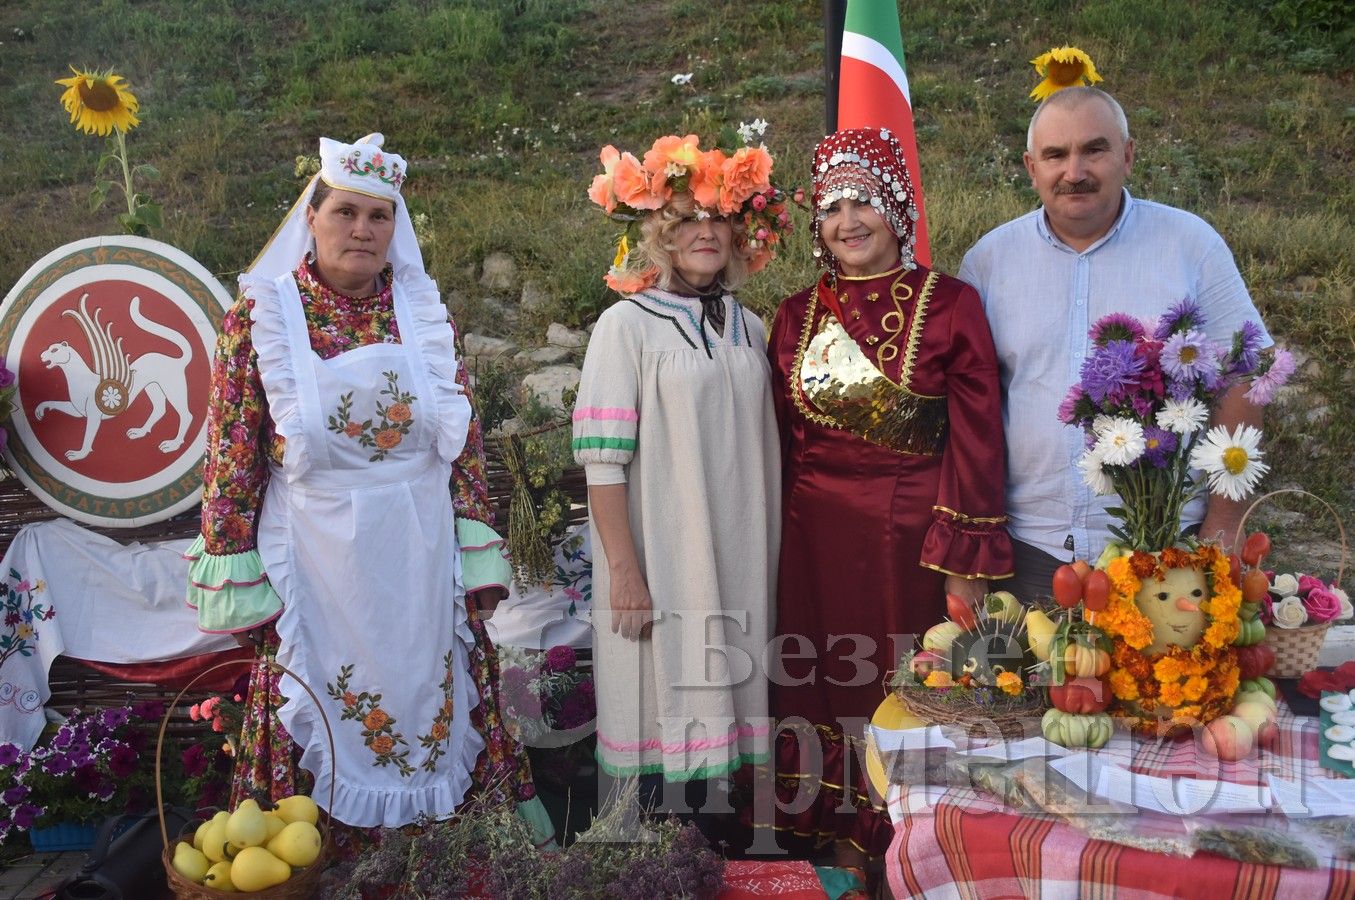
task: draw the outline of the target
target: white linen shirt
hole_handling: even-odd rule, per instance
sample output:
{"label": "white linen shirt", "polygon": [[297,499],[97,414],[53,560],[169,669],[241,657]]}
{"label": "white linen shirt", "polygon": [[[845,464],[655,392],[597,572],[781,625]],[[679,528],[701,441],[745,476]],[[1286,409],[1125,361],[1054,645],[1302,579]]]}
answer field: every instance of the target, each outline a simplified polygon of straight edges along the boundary
{"label": "white linen shirt", "polygon": [[[1155,319],[1177,301],[1190,297],[1200,306],[1210,338],[1226,344],[1246,320],[1261,322],[1227,245],[1210,225],[1194,214],[1155,202],[1135,199],[1124,189],[1121,213],[1106,235],[1079,254],[1054,235],[1041,208],[991,230],[966,254],[958,276],[978,289],[988,318],[999,361],[1007,450],[1007,508],[1010,536],[1064,560],[1070,555],[1064,543],[1071,535],[1075,555],[1094,560],[1111,538],[1107,528],[1114,520],[1104,511],[1118,498],[1096,497],[1084,483],[1076,463],[1085,446],[1082,429],[1063,425],[1057,418],[1058,405],[1075,382],[1091,345],[1087,331],[1103,316],[1120,311],[1141,319]],[[1183,511],[1183,526],[1201,522],[1206,508],[1201,496]],[[1263,332],[1263,346],[1272,342]]]}

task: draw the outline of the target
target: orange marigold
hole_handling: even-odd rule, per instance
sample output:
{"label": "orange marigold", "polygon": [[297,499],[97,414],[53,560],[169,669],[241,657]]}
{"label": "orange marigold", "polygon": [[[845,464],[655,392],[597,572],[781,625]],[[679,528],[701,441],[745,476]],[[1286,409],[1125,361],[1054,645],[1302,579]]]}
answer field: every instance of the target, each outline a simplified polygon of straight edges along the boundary
{"label": "orange marigold", "polygon": [[1145,579],[1157,572],[1158,562],[1151,554],[1141,551],[1134,551],[1129,560],[1130,569],[1139,580]]}
{"label": "orange marigold", "polygon": [[1208,680],[1201,675],[1195,675],[1186,679],[1183,687],[1183,691],[1185,699],[1192,702],[1199,701],[1204,695],[1208,687]]}
{"label": "orange marigold", "polygon": [[1010,695],[1014,696],[1019,695],[1022,691],[1024,686],[1021,677],[1014,672],[1001,672],[996,679],[996,686],[1001,690]]}
{"label": "orange marigold", "polygon": [[1139,695],[1137,680],[1128,670],[1118,669],[1111,672],[1109,678],[1110,687],[1114,696],[1121,700],[1130,701],[1138,699]]}

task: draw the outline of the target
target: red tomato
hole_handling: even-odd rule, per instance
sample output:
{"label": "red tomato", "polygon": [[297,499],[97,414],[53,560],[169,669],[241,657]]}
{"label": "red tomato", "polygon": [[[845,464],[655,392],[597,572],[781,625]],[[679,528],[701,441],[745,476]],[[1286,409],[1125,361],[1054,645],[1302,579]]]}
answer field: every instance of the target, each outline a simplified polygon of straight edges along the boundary
{"label": "red tomato", "polygon": [[1242,562],[1249,566],[1256,567],[1271,550],[1271,541],[1266,533],[1258,531],[1249,534],[1244,543],[1241,554]]}
{"label": "red tomato", "polygon": [[1243,577],[1241,587],[1243,599],[1247,602],[1258,603],[1265,597],[1269,590],[1269,580],[1263,570],[1252,568],[1247,571]]}
{"label": "red tomato", "polygon": [[1229,566],[1229,577],[1233,585],[1241,587],[1242,569],[1240,560],[1235,553],[1228,556]]}
{"label": "red tomato", "polygon": [[1057,568],[1054,573],[1052,582],[1053,596],[1058,605],[1064,608],[1071,608],[1076,605],[1082,600],[1083,592],[1082,580],[1073,566],[1066,564]]}
{"label": "red tomato", "polygon": [[1051,702],[1054,707],[1064,712],[1082,714],[1100,713],[1106,709],[1113,698],[1107,679],[1103,677],[1076,677],[1067,679],[1063,685],[1050,685],[1048,689]]}
{"label": "red tomato", "polygon": [[972,630],[978,625],[973,608],[967,600],[947,592],[946,599],[948,617],[954,622],[966,630]]}
{"label": "red tomato", "polygon": [[1263,643],[1244,647],[1235,647],[1239,669],[1239,676],[1242,680],[1263,676],[1275,663],[1275,650],[1270,646]]}
{"label": "red tomato", "polygon": [[1085,581],[1083,591],[1085,609],[1096,612],[1104,610],[1108,605],[1111,583],[1108,575],[1105,571],[1097,569],[1090,572]]}

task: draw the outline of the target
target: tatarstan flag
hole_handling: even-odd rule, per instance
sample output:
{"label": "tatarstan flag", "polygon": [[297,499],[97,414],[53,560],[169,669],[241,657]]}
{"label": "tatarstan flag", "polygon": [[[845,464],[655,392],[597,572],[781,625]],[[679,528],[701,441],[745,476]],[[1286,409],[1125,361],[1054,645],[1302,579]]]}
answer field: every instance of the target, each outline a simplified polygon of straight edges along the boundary
{"label": "tatarstan flag", "polygon": [[838,129],[884,127],[893,132],[901,144],[913,183],[920,218],[916,224],[916,258],[925,266],[931,263],[926,217],[910,94],[905,68],[900,22],[895,0],[848,0],[842,42],[839,74]]}

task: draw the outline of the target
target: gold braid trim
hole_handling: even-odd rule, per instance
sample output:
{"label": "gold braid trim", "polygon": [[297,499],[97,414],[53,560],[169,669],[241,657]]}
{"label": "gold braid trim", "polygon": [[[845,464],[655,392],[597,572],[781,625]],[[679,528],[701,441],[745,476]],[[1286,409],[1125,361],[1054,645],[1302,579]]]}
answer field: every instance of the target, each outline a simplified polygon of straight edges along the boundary
{"label": "gold braid trim", "polygon": [[804,321],[792,365],[787,374],[787,385],[788,391],[796,408],[804,418],[817,424],[840,430],[845,430],[841,424],[831,417],[811,410],[803,395],[800,379],[800,373],[813,329],[818,303],[817,287],[810,292]]}
{"label": "gold braid trim", "polygon": [[934,505],[933,510],[949,514],[956,522],[963,523],[967,522],[978,523],[987,523],[1000,524],[1008,521],[1008,516],[992,517],[981,517],[969,516],[944,506],[938,505]]}
{"label": "gold braid trim", "polygon": [[[901,388],[908,389],[917,354],[930,297],[937,280],[937,273],[930,270],[917,300],[908,334],[903,364],[899,383]],[[890,289],[897,309],[900,299],[895,292],[901,287],[911,292],[911,288],[904,284],[901,275]]]}

